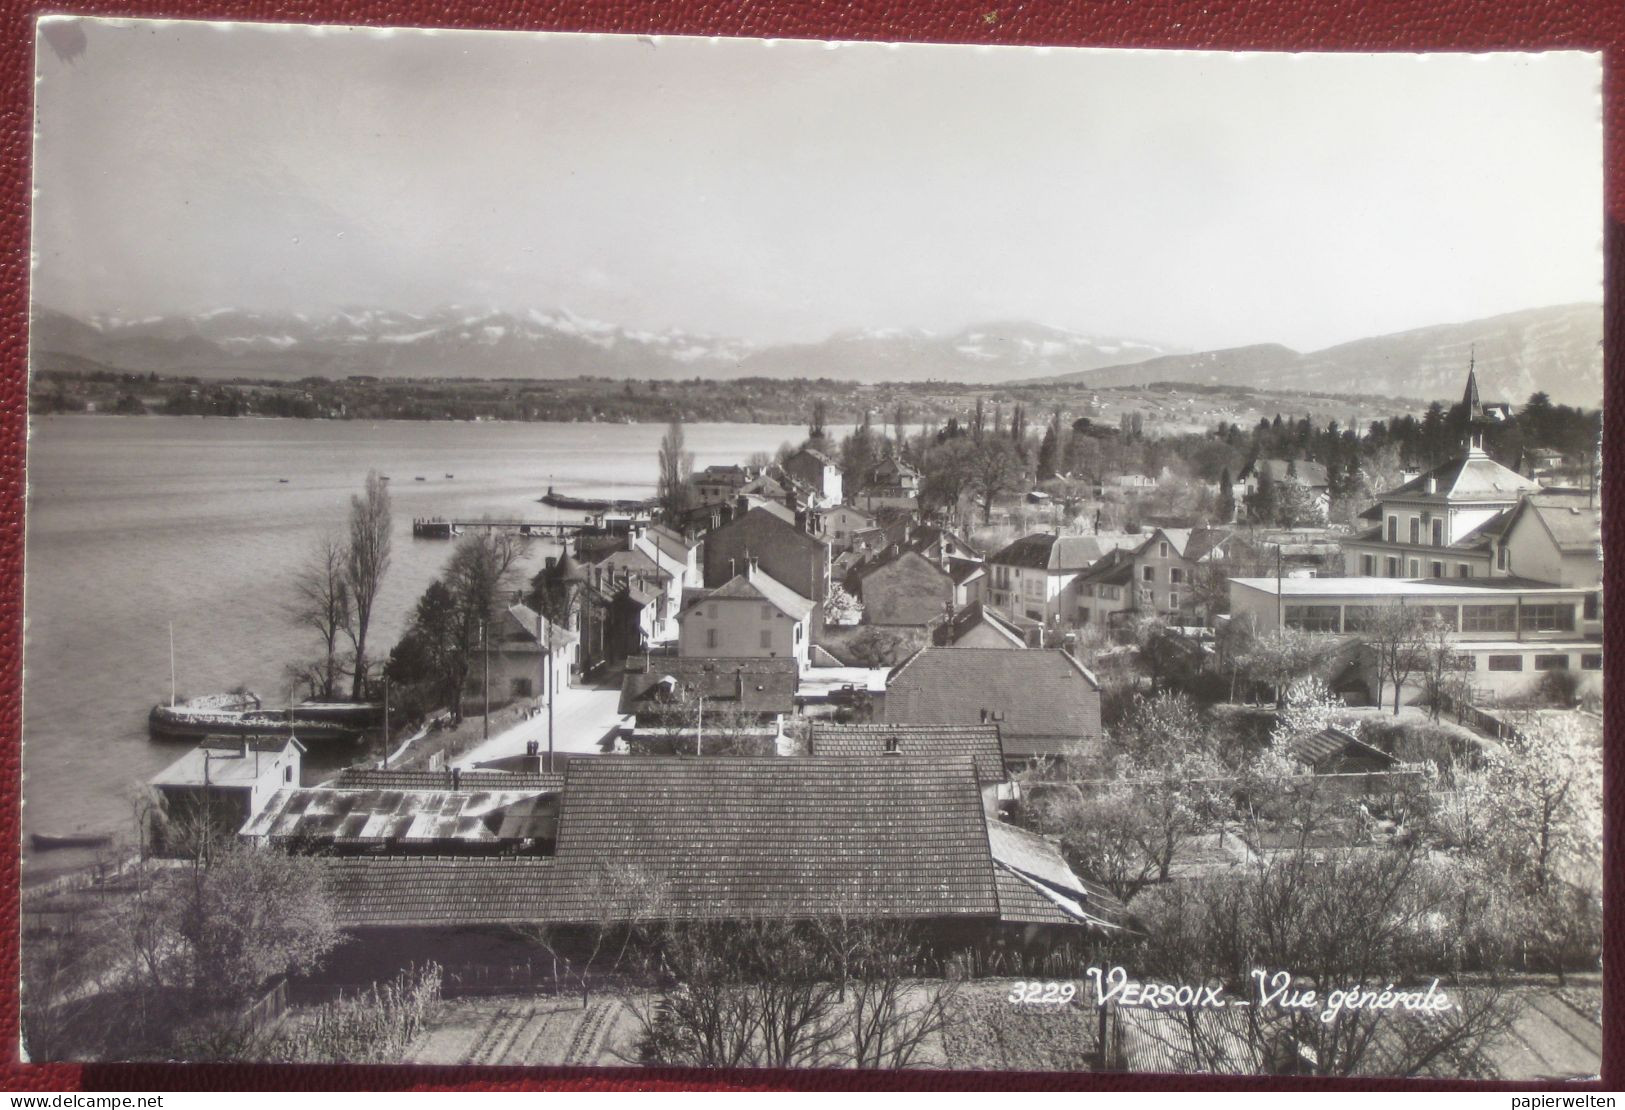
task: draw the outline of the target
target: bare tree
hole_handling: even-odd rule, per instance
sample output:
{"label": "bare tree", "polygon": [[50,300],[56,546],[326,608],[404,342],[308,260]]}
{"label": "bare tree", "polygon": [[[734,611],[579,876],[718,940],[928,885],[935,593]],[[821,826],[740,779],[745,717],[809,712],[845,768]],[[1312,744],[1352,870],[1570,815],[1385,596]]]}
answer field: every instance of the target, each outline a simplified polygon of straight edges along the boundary
{"label": "bare tree", "polygon": [[351,623],[350,587],[347,577],[347,551],[343,539],[330,534],[319,541],[307,562],[296,574],[294,583],[295,599],[291,613],[296,624],[314,631],[321,641],[324,653],[322,659],[311,667],[313,693],[324,700],[336,698],[340,670],[339,641]]}
{"label": "bare tree", "polygon": [[992,506],[999,496],[1015,490],[1022,473],[1022,466],[1010,442],[1002,437],[994,436],[985,438],[977,444],[970,458],[970,486],[981,503],[984,526],[991,521]]}
{"label": "bare tree", "polygon": [[593,919],[573,925],[541,925],[520,927],[518,935],[546,951],[552,960],[555,983],[579,992],[583,1008],[587,1008],[594,985],[614,978],[624,969],[643,932],[652,927],[666,908],[666,886],[662,879],[637,864],[601,862],[585,883],[583,903],[593,907]]}
{"label": "bare tree", "polygon": [[[1233,997],[1250,999],[1249,1007],[1187,1008],[1171,1026],[1142,1025],[1153,1038],[1161,1037],[1186,1065],[1214,1072],[1327,1075],[1452,1076],[1485,1074],[1489,1046],[1509,1029],[1518,1012],[1517,998],[1488,974],[1465,983],[1453,977],[1436,937],[1436,922],[1449,905],[1451,894],[1427,865],[1426,849],[1400,840],[1375,849],[1295,848],[1256,855],[1236,872],[1192,883],[1149,889],[1131,907],[1147,931],[1137,959],[1145,974],[1170,982],[1210,984]],[[1400,993],[1413,1002],[1425,996],[1434,980],[1442,980],[1449,1009],[1369,1005]],[[1284,1006],[1278,989],[1289,974],[1291,991],[1314,991],[1318,1006]]]}
{"label": "bare tree", "polygon": [[384,576],[390,564],[392,536],[391,500],[387,485],[376,471],[369,471],[363,494],[352,496],[349,525],[349,543],[346,554],[345,576],[350,599],[351,619],[346,629],[354,646],[355,670],[351,695],[354,700],[362,701],[365,693],[367,665],[367,638],[374,605]]}
{"label": "bare tree", "polygon": [[1465,670],[1457,646],[1457,640],[1453,626],[1435,614],[1423,624],[1419,638],[1420,668],[1421,686],[1433,721],[1439,720],[1443,705],[1448,701],[1460,704],[1466,700]]}
{"label": "bare tree", "polygon": [[677,522],[691,505],[692,495],[690,484],[693,455],[685,450],[685,435],[682,420],[672,419],[660,443],[657,497],[664,519],[669,523]]}
{"label": "bare tree", "polygon": [[925,1043],[941,1033],[947,1022],[961,983],[953,976],[936,982],[922,982],[915,971],[924,953],[908,922],[885,918],[840,916],[820,922],[827,950],[844,954],[841,967],[843,992],[851,997],[847,1028],[852,1065],[861,1068],[907,1068]]}
{"label": "bare tree", "polygon": [[1383,605],[1376,608],[1371,617],[1363,623],[1362,638],[1372,653],[1376,665],[1379,705],[1384,684],[1392,684],[1394,715],[1399,715],[1403,685],[1423,667],[1425,658],[1427,617],[1418,609],[1401,605]]}

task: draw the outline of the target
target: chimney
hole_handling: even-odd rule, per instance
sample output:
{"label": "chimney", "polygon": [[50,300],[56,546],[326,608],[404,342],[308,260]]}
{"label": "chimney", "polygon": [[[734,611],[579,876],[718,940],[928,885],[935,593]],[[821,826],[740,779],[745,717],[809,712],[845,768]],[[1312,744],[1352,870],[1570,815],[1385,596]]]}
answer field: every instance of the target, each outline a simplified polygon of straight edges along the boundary
{"label": "chimney", "polygon": [[459,790],[461,786],[461,769],[454,766],[451,770],[452,786],[452,790]]}
{"label": "chimney", "polygon": [[747,578],[755,578],[759,572],[759,560],[757,556],[752,555],[747,557]]}
{"label": "chimney", "polygon": [[1433,494],[1437,492],[1437,477],[1431,474],[1427,477],[1426,486],[1426,493]]}
{"label": "chimney", "polygon": [[887,755],[895,756],[900,754],[900,744],[897,736],[893,735],[886,738],[885,745],[884,754]]}

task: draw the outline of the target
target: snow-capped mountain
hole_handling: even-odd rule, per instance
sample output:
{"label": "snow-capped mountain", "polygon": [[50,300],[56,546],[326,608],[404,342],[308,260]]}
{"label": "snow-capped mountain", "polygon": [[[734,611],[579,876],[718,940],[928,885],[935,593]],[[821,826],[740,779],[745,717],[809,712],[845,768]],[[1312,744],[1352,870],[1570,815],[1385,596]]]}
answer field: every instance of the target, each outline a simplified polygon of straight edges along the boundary
{"label": "snow-capped mountain", "polygon": [[617,378],[752,377],[1003,382],[1015,377],[1060,374],[1170,353],[1170,349],[1141,341],[1092,337],[1060,329],[1021,323],[988,324],[946,336],[915,329],[844,330],[819,343],[760,346],[738,339],[684,331],[631,329],[582,317],[563,309],[518,312],[450,306],[423,315],[375,308],[347,308],[319,316],[267,313],[228,308],[195,315],[125,319],[103,315],[84,322],[43,308],[34,315],[33,349],[37,359],[63,358],[127,371],[195,374],[201,376],[393,376],[558,378],[585,375]]}
{"label": "snow-capped mountain", "polygon": [[581,376],[638,379],[769,377],[871,381],[940,381],[985,384],[1052,380],[1096,387],[1132,386],[1164,381],[1433,398],[1458,392],[1469,359],[1475,359],[1484,396],[1517,401],[1540,389],[1561,403],[1596,406],[1602,398],[1602,306],[1581,304],[1548,307],[1355,341],[1307,354],[1272,343],[1194,353],[1140,339],[1093,335],[1027,322],[989,322],[946,335],[909,327],[841,331],[818,343],[768,345],[681,330],[639,330],[585,318],[562,308],[511,312],[454,305],[423,314],[364,307],[307,316],[226,308],[191,316],[79,319],[45,309],[36,310],[31,341],[35,365],[221,377],[374,376],[553,379]]}

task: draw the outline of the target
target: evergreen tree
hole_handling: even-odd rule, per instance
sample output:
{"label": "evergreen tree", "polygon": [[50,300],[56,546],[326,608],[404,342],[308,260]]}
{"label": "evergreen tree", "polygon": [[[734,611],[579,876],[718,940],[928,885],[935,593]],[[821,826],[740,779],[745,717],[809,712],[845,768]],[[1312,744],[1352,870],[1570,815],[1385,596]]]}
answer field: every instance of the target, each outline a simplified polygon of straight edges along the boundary
{"label": "evergreen tree", "polygon": [[1042,481],[1056,477],[1058,469],[1057,461],[1058,457],[1057,425],[1053,423],[1047,427],[1039,448],[1037,458],[1037,478]]}
{"label": "evergreen tree", "polygon": [[1226,466],[1221,470],[1216,515],[1219,523],[1228,523],[1235,518],[1236,506],[1232,486],[1230,467]]}
{"label": "evergreen tree", "polygon": [[1269,470],[1264,467],[1259,467],[1256,472],[1256,488],[1245,497],[1249,519],[1257,524],[1270,525],[1275,524],[1277,513],[1277,505],[1276,484]]}

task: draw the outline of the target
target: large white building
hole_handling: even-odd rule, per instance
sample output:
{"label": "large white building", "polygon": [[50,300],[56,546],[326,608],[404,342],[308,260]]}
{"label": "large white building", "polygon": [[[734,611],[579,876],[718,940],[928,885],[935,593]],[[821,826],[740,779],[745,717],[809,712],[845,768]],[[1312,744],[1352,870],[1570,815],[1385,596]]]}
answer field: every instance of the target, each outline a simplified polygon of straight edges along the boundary
{"label": "large white building", "polygon": [[1418,580],[1357,577],[1329,578],[1235,578],[1230,581],[1231,618],[1256,635],[1283,628],[1358,638],[1382,607],[1398,605],[1415,608],[1444,621],[1455,633],[1459,660],[1474,691],[1504,696],[1522,693],[1550,669],[1580,673],[1580,691],[1600,690],[1602,670],[1601,613],[1593,608],[1596,591],[1503,575],[1498,578]]}

